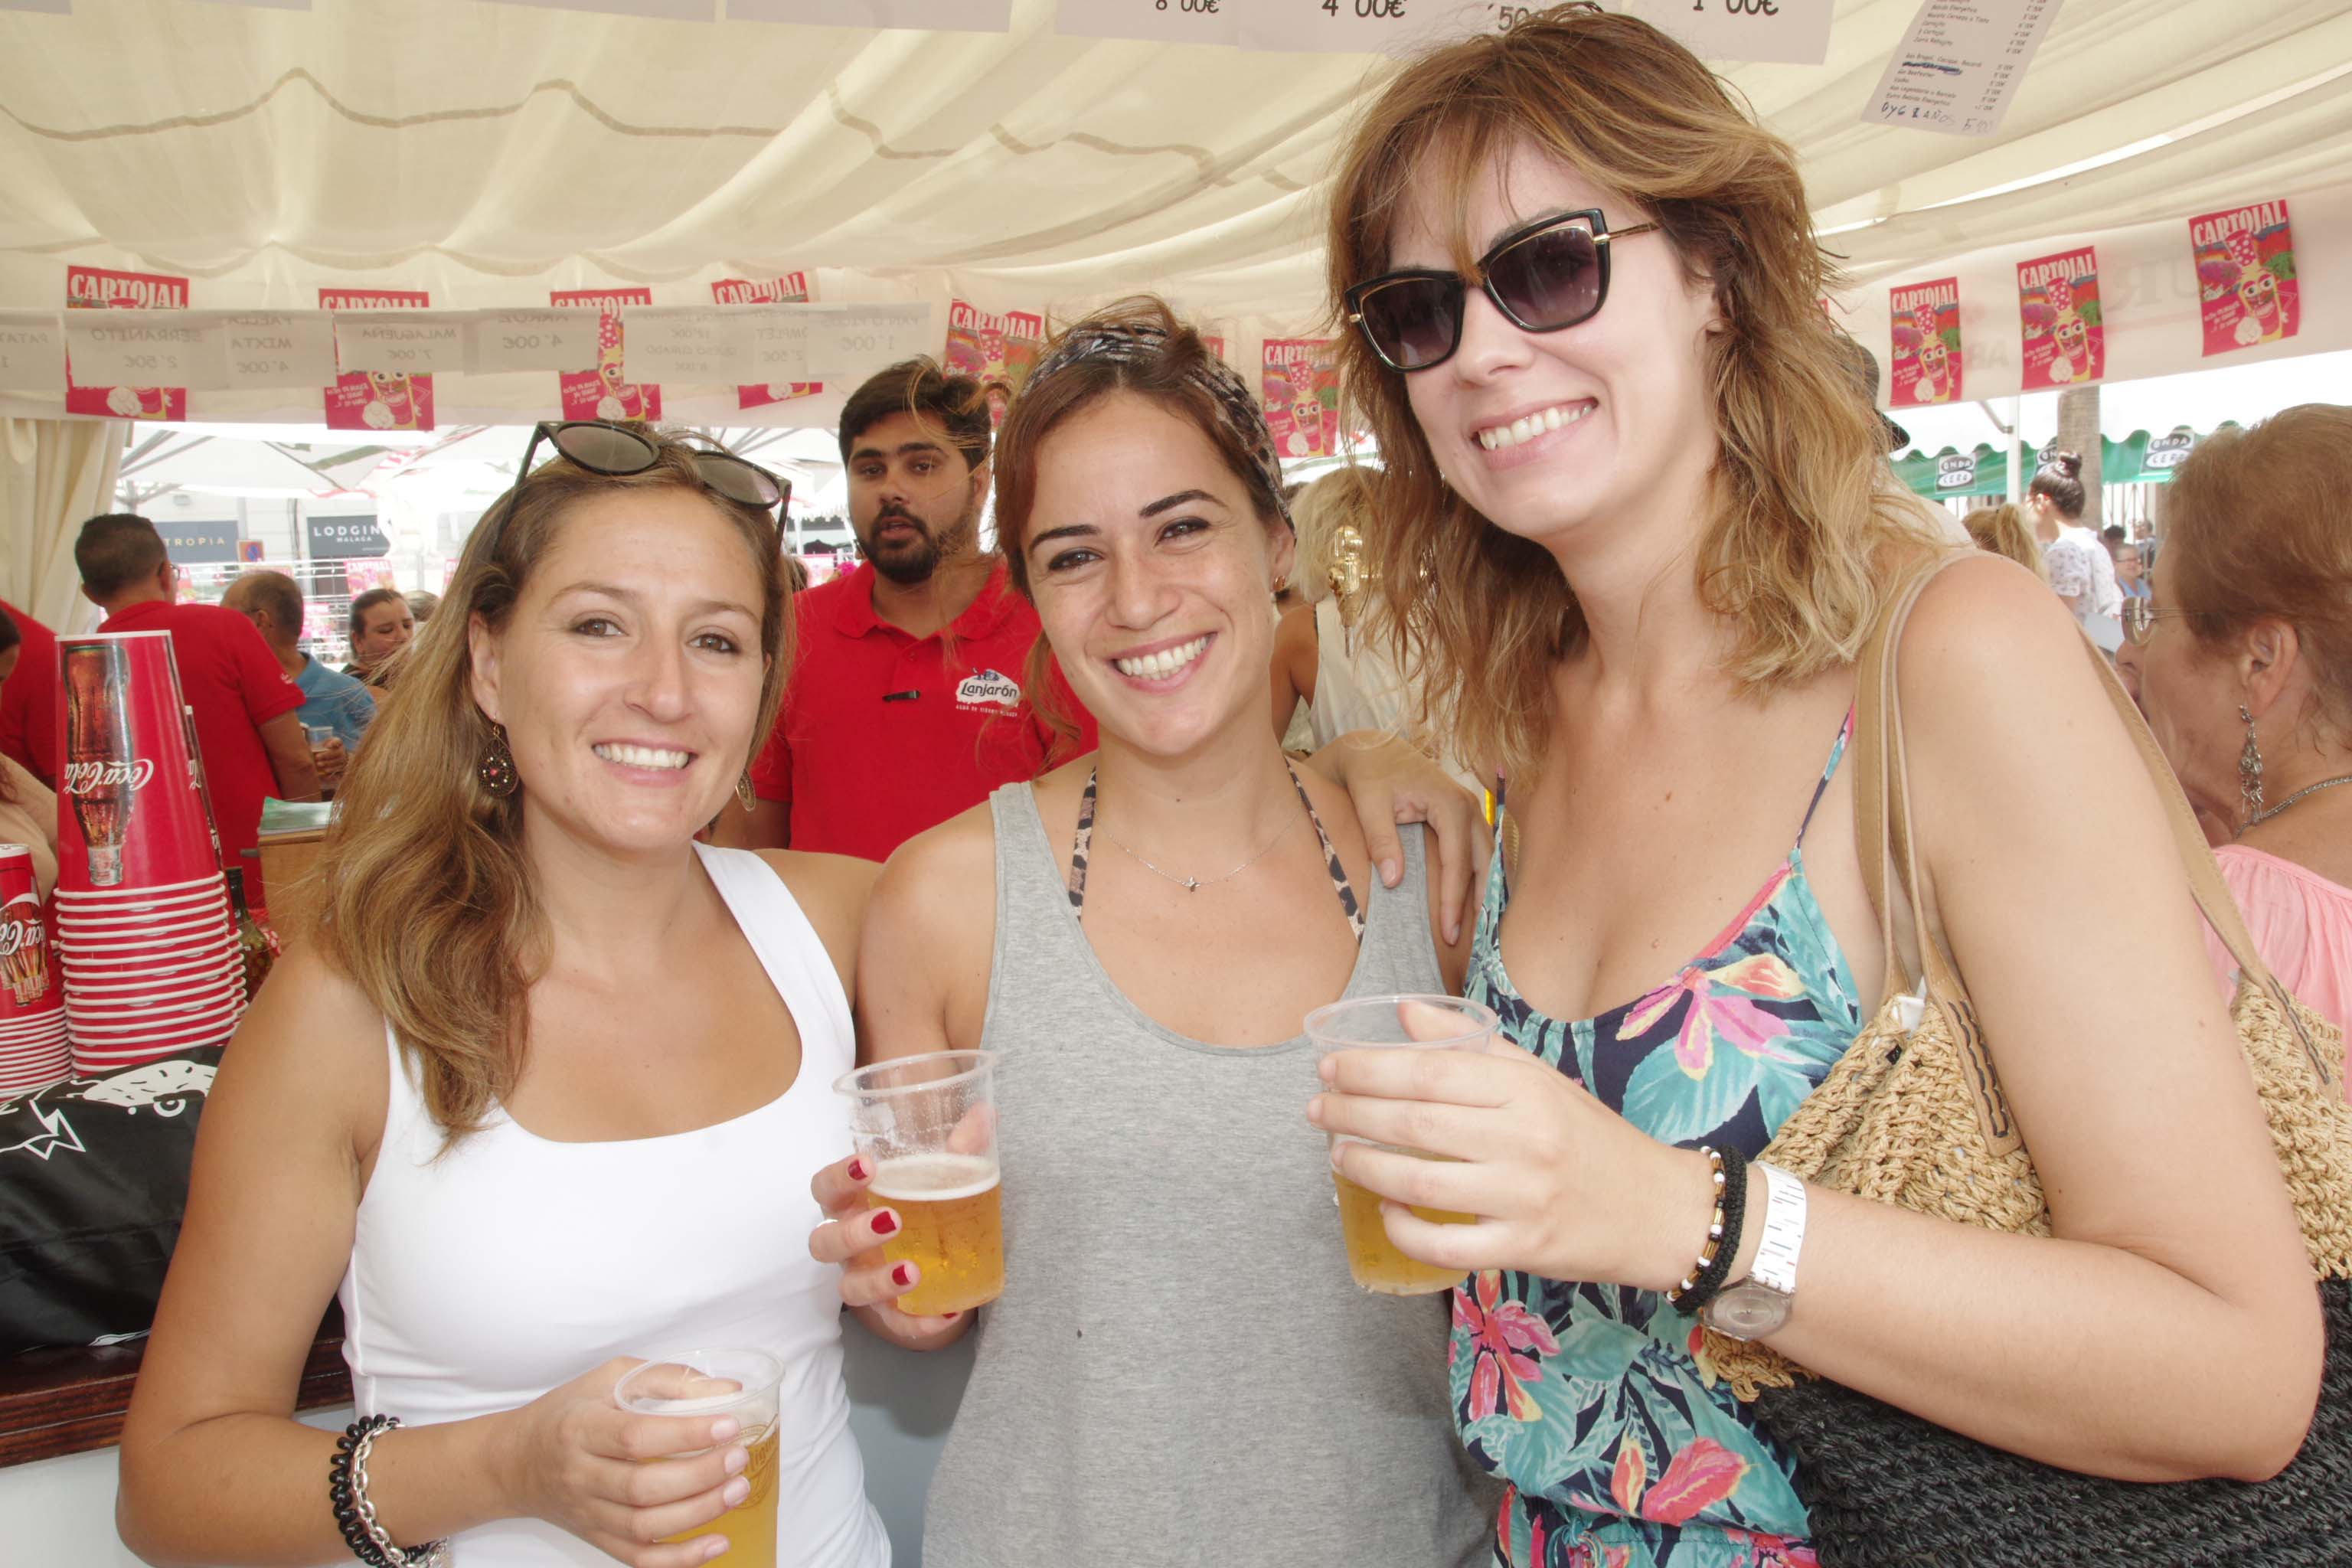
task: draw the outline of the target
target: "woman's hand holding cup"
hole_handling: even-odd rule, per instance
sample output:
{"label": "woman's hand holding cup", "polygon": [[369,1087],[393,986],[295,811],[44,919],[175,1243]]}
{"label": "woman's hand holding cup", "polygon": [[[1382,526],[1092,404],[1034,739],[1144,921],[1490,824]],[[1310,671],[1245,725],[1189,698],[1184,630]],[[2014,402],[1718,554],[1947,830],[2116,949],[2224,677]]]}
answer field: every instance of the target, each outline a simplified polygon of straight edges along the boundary
{"label": "woman's hand holding cup", "polygon": [[614,1388],[641,1362],[618,1357],[499,1418],[509,1426],[489,1448],[500,1469],[499,1487],[513,1515],[543,1519],[634,1568],[696,1568],[725,1551],[725,1539],[713,1531],[675,1542],[663,1540],[711,1523],[748,1497],[751,1487],[742,1473],[750,1458],[736,1417],[655,1416],[626,1412],[615,1402]]}

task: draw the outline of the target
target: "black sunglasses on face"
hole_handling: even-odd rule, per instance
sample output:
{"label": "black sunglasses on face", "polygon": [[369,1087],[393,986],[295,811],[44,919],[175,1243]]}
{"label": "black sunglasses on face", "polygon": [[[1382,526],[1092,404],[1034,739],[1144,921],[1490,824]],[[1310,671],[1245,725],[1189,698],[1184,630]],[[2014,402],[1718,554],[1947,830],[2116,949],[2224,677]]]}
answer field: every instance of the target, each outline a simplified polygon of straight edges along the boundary
{"label": "black sunglasses on face", "polygon": [[[1611,232],[1600,209],[1583,209],[1541,218],[1505,235],[1475,265],[1481,289],[1508,321],[1526,332],[1556,332],[1591,319],[1605,301],[1609,284]],[[1410,268],[1384,274],[1351,287],[1346,296],[1348,316],[1382,363],[1404,374],[1431,367],[1448,360],[1461,345],[1468,283],[1458,272]],[[1660,224],[1642,223],[1614,232],[1618,239],[1659,230]]]}
{"label": "black sunglasses on face", "polygon": [[[635,427],[601,420],[542,422],[535,427],[518,474],[517,485],[530,474],[535,450],[543,438],[577,467],[608,477],[625,477],[648,471],[659,462],[660,444],[650,435]],[[695,450],[692,456],[698,473],[706,488],[729,500],[760,509],[772,509],[780,526],[791,494],[791,481],[722,449]]]}

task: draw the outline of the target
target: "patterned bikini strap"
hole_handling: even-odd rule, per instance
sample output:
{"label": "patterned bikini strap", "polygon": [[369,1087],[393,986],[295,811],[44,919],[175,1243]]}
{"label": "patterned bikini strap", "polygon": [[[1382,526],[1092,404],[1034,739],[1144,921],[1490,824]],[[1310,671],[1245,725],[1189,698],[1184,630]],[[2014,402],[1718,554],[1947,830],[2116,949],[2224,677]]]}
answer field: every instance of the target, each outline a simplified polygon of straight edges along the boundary
{"label": "patterned bikini strap", "polygon": [[[1342,861],[1334,847],[1295,767],[1285,758],[1286,768],[1315,832],[1337,896],[1357,942],[1361,943],[1365,927],[1364,916]],[[1066,889],[1075,915],[1083,921],[1086,889],[1097,804],[1097,771],[1091,770],[1082,795]]]}

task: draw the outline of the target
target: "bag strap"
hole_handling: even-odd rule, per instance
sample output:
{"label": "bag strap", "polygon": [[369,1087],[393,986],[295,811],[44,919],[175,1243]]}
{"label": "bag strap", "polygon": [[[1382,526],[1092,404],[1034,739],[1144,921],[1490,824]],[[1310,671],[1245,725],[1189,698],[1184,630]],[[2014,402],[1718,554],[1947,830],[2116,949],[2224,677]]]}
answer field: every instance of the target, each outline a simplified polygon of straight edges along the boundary
{"label": "bag strap", "polygon": [[2321,1084],[2331,1085],[2336,1076],[2307,1030],[2292,998],[2262,957],[2186,796],[2146,721],[2107,660],[2086,637],[2083,643],[2103,686],[2155,784],[2191,892],[2203,915],[2239,967],[2242,977],[2268,994],[2295,1032]]}
{"label": "bag strap", "polygon": [[[1886,996],[1914,987],[1915,978],[1895,936],[1894,908],[1886,879],[1890,864],[1907,894],[1929,999],[1952,1023],[1977,1088],[1979,1117],[1996,1152],[2014,1145],[2018,1137],[1962,981],[1926,920],[1916,847],[1897,674],[1901,635],[1927,584],[1955,562],[1970,558],[1972,552],[1952,552],[1917,572],[1891,602],[1861,653],[1857,721],[1856,842],[1867,889],[1879,918],[1886,953]],[[2294,1027],[2319,1083],[2333,1085],[2333,1074],[2289,996],[2262,959],[2176,777],[2140,712],[2104,656],[2085,635],[2080,643],[2124,729],[2130,735],[2165,812],[2189,892],[2245,977],[2266,992]]]}
{"label": "bag strap", "polygon": [[1896,940],[1886,868],[1891,864],[1907,899],[1925,984],[1925,1005],[1934,1006],[1945,1020],[1965,1070],[1980,1129],[1995,1155],[2020,1148],[2022,1142],[1962,978],[1928,925],[1917,859],[1897,674],[1899,644],[1911,614],[1930,581],[1956,562],[1969,558],[1974,552],[1950,552],[1916,573],[1894,597],[1864,648],[1858,698],[1857,734],[1869,731],[1857,780],[1857,843],[1867,885],[1885,935],[1888,996],[1913,989],[1914,979]]}

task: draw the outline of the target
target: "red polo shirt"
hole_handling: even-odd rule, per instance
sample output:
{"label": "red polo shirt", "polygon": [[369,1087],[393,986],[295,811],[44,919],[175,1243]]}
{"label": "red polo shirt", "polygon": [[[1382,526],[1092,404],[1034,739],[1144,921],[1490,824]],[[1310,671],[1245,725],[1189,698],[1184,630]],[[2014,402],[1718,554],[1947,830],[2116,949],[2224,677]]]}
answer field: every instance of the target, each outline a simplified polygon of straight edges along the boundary
{"label": "red polo shirt", "polygon": [[248,889],[259,886],[258,862],[243,858],[242,852],[256,847],[263,798],[277,792],[274,770],[259,733],[259,725],[299,708],[305,699],[299,687],[286,675],[252,622],[238,613],[217,606],[155,601],[134,605],[108,618],[101,631],[168,630],[185,701],[192,710],[207,791],[228,867],[244,867]]}
{"label": "red polo shirt", "polygon": [[[905,840],[980,803],[998,785],[1034,777],[1045,766],[1055,735],[1022,696],[1019,681],[1040,624],[1034,608],[1010,587],[1006,567],[999,562],[972,605],[941,635],[917,639],[874,614],[871,563],[798,595],[795,662],[774,733],[751,771],[759,797],[790,804],[792,847],[883,860]],[[1061,699],[1082,730],[1073,755],[1096,746],[1094,723],[1064,686]]]}
{"label": "red polo shirt", "polygon": [[50,629],[14,605],[0,600],[0,607],[19,628],[22,650],[16,668],[0,687],[0,752],[20,763],[48,787],[56,787],[58,746],[57,710],[60,681],[56,639]]}

